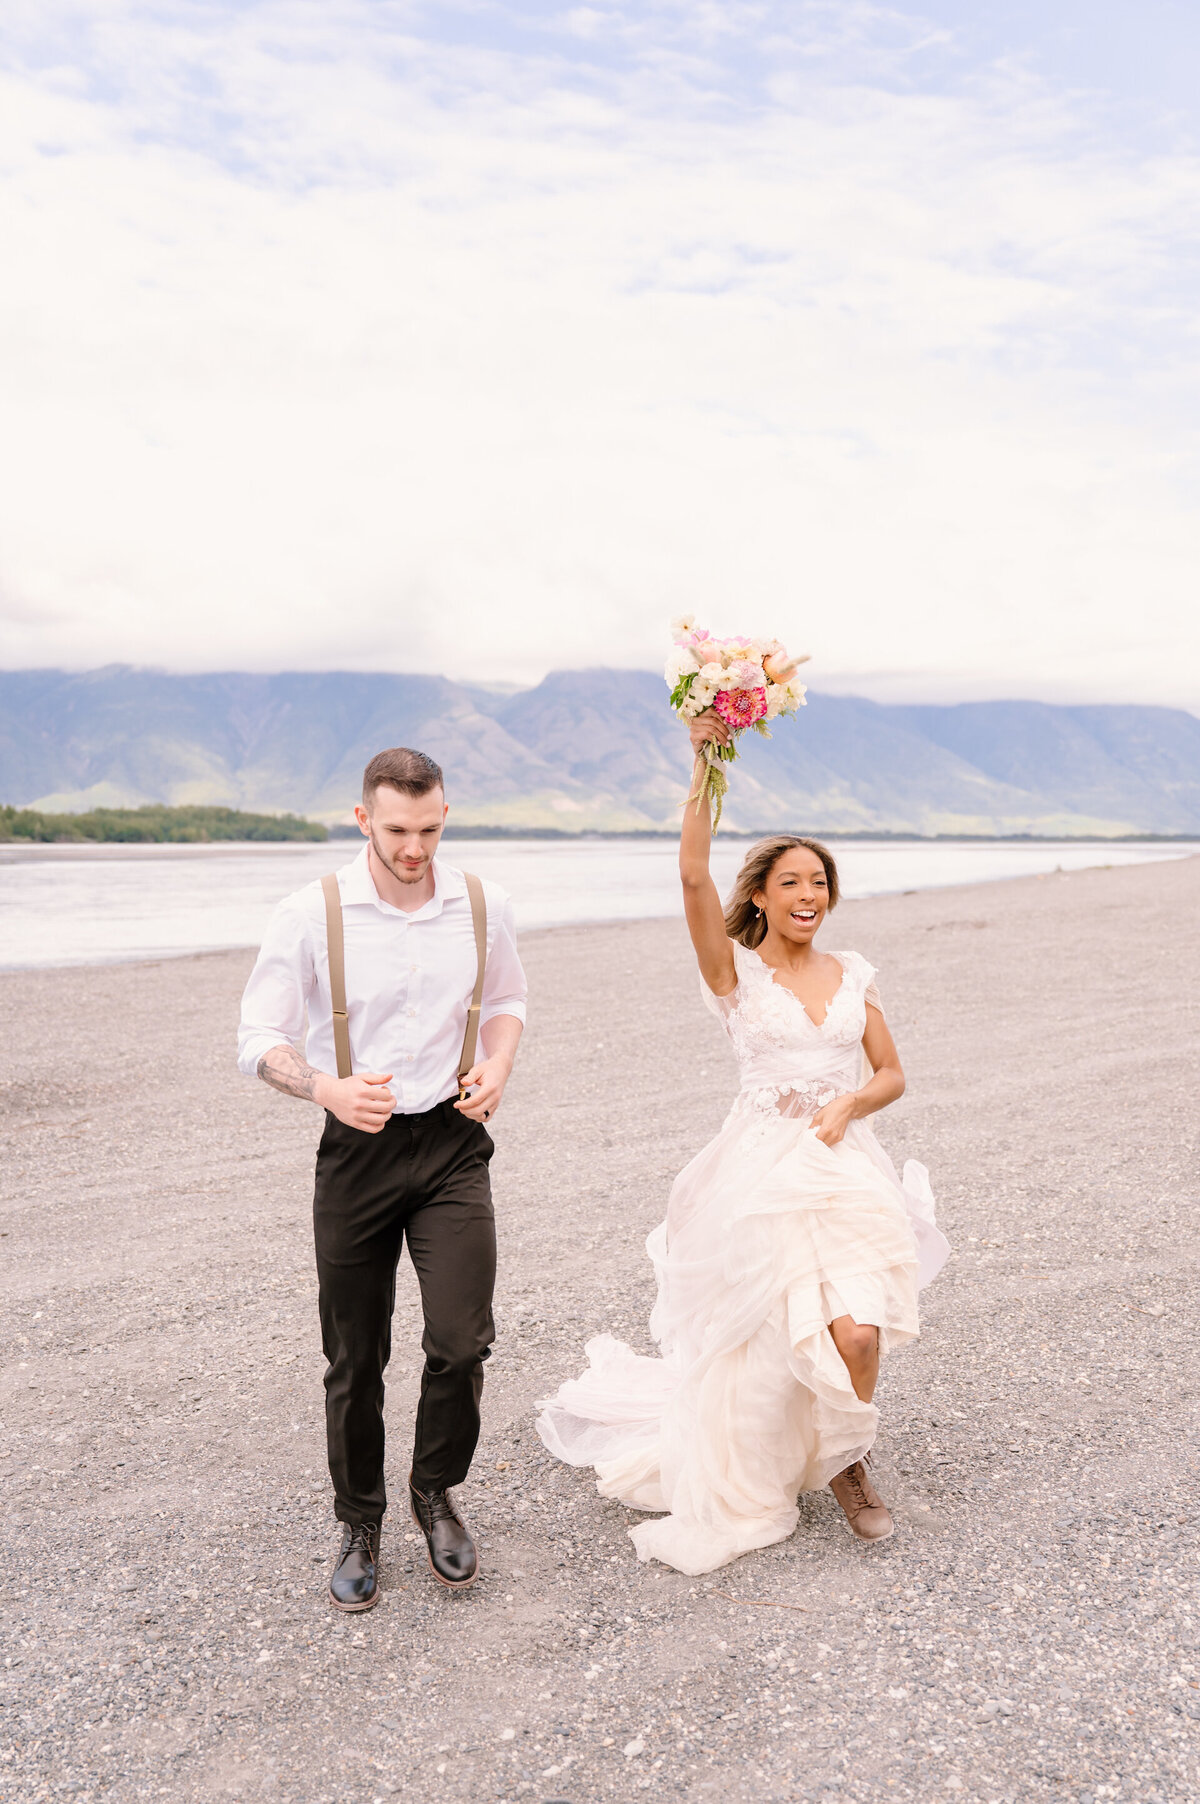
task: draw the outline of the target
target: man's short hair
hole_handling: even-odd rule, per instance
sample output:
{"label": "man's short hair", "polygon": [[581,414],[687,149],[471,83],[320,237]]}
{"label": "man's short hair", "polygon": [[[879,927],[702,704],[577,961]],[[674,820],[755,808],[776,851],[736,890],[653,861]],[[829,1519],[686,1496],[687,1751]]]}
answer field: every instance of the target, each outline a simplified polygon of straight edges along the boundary
{"label": "man's short hair", "polygon": [[396,747],[379,752],[370,761],[364,770],[362,796],[363,806],[369,810],[376,790],[382,784],[388,784],[410,798],[417,798],[444,786],[443,772],[438,764],[424,753],[403,747]]}

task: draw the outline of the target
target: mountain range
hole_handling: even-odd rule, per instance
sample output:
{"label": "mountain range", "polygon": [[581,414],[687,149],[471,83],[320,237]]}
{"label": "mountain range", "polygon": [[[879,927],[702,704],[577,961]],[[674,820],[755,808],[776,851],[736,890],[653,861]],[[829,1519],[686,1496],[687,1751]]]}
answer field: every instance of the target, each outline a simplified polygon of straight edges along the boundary
{"label": "mountain range", "polygon": [[[46,670],[0,671],[0,802],[59,811],[154,802],[213,803],[254,810],[298,812],[332,824],[348,819],[368,756],[385,745],[412,744],[435,756],[447,771],[447,792],[457,824],[612,831],[673,828],[688,771],[689,751],[657,674],[625,670],[558,671],[526,691],[502,692],[428,675],[317,673],[179,675],[125,665],[80,673]],[[816,693],[795,720],[777,722],[771,741],[746,733],[725,814],[730,828],[937,834],[1200,834],[1200,719],[1184,711],[1144,705],[1061,706],[1029,701],[968,702],[949,706],[894,705]]]}

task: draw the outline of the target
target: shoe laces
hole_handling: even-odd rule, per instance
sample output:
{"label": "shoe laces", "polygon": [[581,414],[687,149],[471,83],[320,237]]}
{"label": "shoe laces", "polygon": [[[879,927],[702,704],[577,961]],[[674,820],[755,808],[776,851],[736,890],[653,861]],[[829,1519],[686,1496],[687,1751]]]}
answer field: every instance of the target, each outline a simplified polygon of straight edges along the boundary
{"label": "shoe laces", "polygon": [[427,1496],[427,1507],[431,1528],[438,1521],[451,1520],[462,1526],[460,1517],[447,1492],[443,1490],[433,1490]]}
{"label": "shoe laces", "polygon": [[842,1474],[848,1484],[858,1510],[862,1510],[870,1507],[863,1481],[864,1476],[862,1462],[856,1462]]}
{"label": "shoe laces", "polygon": [[369,1562],[374,1564],[377,1557],[379,1526],[371,1522],[362,1522],[352,1525],[346,1525],[347,1539],[340,1559],[344,1561],[357,1544],[361,1546]]}

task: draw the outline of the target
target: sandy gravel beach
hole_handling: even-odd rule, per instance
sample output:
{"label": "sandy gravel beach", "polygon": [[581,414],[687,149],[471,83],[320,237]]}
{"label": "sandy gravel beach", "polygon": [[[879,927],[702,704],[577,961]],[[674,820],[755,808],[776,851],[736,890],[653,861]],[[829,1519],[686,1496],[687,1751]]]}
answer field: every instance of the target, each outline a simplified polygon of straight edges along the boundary
{"label": "sandy gravel beach", "polygon": [[[1199,859],[845,903],[823,936],[874,961],[911,1087],[879,1129],[892,1154],[926,1160],[956,1256],[924,1299],[924,1338],[884,1368],[877,1481],[899,1524],[884,1546],[855,1545],[829,1494],[806,1498],[793,1540],[699,1581],[635,1562],[624,1512],[545,1454],[532,1429],[532,1401],[578,1367],[585,1337],[609,1328],[643,1348],[652,1287],[641,1243],[662,1212],[671,1175],[716,1127],[732,1095],[733,1065],[701,1003],[681,922],[555,930],[526,937],[532,1027],[497,1130],[498,1344],[485,1395],[485,1440],[461,1500],[480,1541],[485,1581],[459,1598],[437,1590],[398,1507],[384,1523],[383,1604],[367,1618],[336,1617],[324,1599],[336,1539],[323,1461],[321,1375],[309,1217],[317,1112],[237,1077],[232,1042],[248,953],[0,977],[2,1158],[4,1655],[0,1696],[0,1799],[436,1801],[689,1799],[1186,1804],[1200,1795],[1200,1502],[1197,1498],[1200,1344],[1195,1333]],[[403,1266],[389,1391],[392,1498],[402,1493],[419,1356],[415,1281]]]}

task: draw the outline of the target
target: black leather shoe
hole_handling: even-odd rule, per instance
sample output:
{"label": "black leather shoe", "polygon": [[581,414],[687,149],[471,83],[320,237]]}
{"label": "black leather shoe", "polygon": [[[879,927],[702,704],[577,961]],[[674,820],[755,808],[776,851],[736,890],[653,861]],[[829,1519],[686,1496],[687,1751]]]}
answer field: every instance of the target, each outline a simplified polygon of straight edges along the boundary
{"label": "black leather shoe", "polygon": [[432,1490],[423,1494],[409,1479],[409,1490],[413,1520],[425,1537],[431,1570],[442,1584],[455,1589],[465,1588],[473,1583],[478,1573],[478,1557],[474,1542],[446,1490]]}
{"label": "black leather shoe", "polygon": [[344,1524],[341,1548],[330,1584],[330,1602],[342,1611],[364,1611],[374,1606],[379,1600],[378,1569],[380,1526],[379,1522],[364,1522],[356,1525]]}

